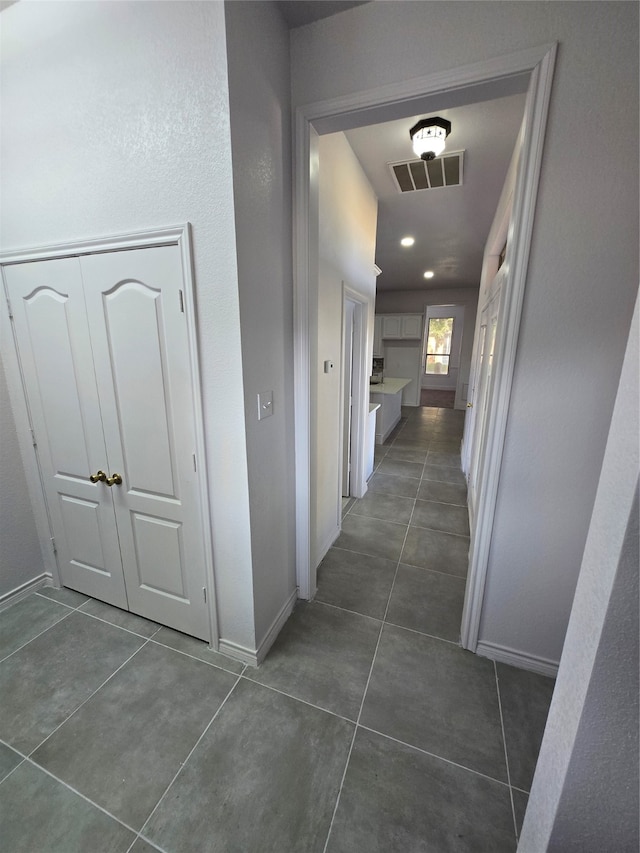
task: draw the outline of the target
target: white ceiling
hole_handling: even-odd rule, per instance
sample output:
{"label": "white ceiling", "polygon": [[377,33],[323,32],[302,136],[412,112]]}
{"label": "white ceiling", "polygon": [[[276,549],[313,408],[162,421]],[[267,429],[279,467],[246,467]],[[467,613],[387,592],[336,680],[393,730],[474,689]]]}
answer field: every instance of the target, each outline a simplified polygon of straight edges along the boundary
{"label": "white ceiling", "polygon": [[[346,131],[346,137],[359,160],[379,200],[376,261],[382,272],[377,281],[378,290],[406,290],[479,286],[484,247],[497,205],[522,119],[525,95],[518,94],[441,111],[437,113],[452,122],[452,129],[447,141],[447,151],[464,150],[464,181],[462,186],[401,193],[397,190],[387,163],[415,159],[408,131],[424,115]],[[400,247],[400,238],[406,235],[414,236],[416,243],[410,248]],[[434,270],[435,276],[428,281],[423,278],[424,270]]]}

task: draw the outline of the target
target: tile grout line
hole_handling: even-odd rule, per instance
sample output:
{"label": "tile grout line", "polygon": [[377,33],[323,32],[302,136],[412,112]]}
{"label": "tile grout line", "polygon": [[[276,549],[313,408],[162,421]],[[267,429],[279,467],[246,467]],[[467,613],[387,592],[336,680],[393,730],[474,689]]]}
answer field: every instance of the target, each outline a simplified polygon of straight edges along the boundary
{"label": "tile grout line", "polygon": [[322,707],[302,698],[293,695],[283,690],[255,680],[248,675],[238,676],[253,685],[266,688],[281,695],[299,702],[316,710],[318,710],[355,725],[356,721],[354,719],[347,717],[329,709]]}
{"label": "tile grout line", "polygon": [[[247,664],[242,664],[235,659],[231,658],[229,659],[239,664],[243,667],[240,673],[228,670],[218,664],[204,660],[203,659],[189,653],[166,644],[155,638],[156,634],[149,638],[150,643],[151,642],[162,647],[178,653],[196,661],[215,668],[234,676],[242,675],[247,668]],[[160,626],[164,628],[169,626]]]}
{"label": "tile grout line", "polygon": [[509,784],[503,780],[497,779],[472,768],[454,761],[438,754],[429,751],[416,745],[406,742],[386,733],[360,723],[358,727],[405,747],[463,770],[507,788],[510,788]]}
{"label": "tile grout line", "polygon": [[51,625],[44,629],[33,637],[28,640],[9,654],[0,660],[0,663],[3,663],[19,651],[57,625],[72,615],[76,611],[69,609],[68,613],[64,614],[61,618]]}
{"label": "tile grout line", "polygon": [[41,771],[54,780],[92,806],[135,835],[137,835],[137,831],[132,827],[117,817],[102,806],[54,774],[46,768],[38,764],[28,756],[24,761]]}
{"label": "tile grout line", "polygon": [[[133,635],[147,641],[151,641],[158,645],[186,656],[190,658],[234,675],[238,675],[238,673],[230,671],[219,665],[202,659],[174,647],[168,645],[159,640],[155,639],[157,635],[165,626],[155,623],[152,624],[157,624],[156,630],[151,635],[147,637],[132,630],[121,626],[95,615],[81,609],[87,602],[94,601],[99,601],[99,599],[94,599],[87,596],[87,600],[77,607],[72,609],[73,611],[82,613],[83,615],[88,616],[112,627],[117,628]],[[242,672],[247,668],[244,664]],[[48,598],[45,595],[40,597]],[[62,605],[66,607],[70,605]],[[126,613],[130,611],[122,611]],[[53,598],[48,600],[54,600]],[[135,616],[136,614],[130,614]]]}
{"label": "tile grout line", "polygon": [[[412,568],[416,568],[428,572],[432,572],[449,577],[457,578],[462,580],[466,580],[467,575],[454,575],[448,572],[442,572],[435,569],[430,569],[400,560],[399,562]],[[368,557],[376,559],[384,559],[390,562],[395,562],[388,558],[356,551],[332,545],[331,548],[348,553],[358,554],[360,556]]]}
{"label": "tile grout line", "polygon": [[[470,534],[464,534],[416,524],[410,525],[417,529],[440,533],[465,539],[470,539]],[[371,518],[380,521],[403,525],[405,522],[397,522],[389,519],[379,518],[378,516],[368,515],[365,513],[353,513],[354,517],[367,518]],[[447,507],[466,509],[460,505],[448,504],[444,504],[434,501],[423,501],[427,503],[434,503]],[[414,501],[414,510],[415,504],[419,498],[407,498],[400,496],[393,495],[392,497],[399,497],[404,500],[410,500]],[[351,508],[343,517],[343,518],[351,512]]]}
{"label": "tile grout line", "polygon": [[21,755],[21,760],[10,770],[0,779],[0,786],[20,767],[27,761],[27,758],[20,753],[17,753]]}
{"label": "tile grout line", "polygon": [[519,835],[515,812],[515,807],[511,782],[509,763],[506,740],[499,683],[496,663],[494,659],[493,664],[495,680],[499,711],[503,743],[505,761],[511,806],[513,824],[515,833],[516,843],[518,843]]}
{"label": "tile grout line", "polygon": [[[187,755],[181,763],[179,768],[176,772],[144,822],[138,833],[138,837],[142,837],[145,840],[143,835],[145,828],[159,807],[177,778],[184,769],[192,755],[199,745],[227,702],[229,698],[241,680],[242,676],[238,675],[235,681],[222,702],[201,734]],[[155,841],[150,843],[155,845]]]}
{"label": "tile grout line", "polygon": [[325,842],[322,853],[326,853],[339,804],[355,741],[358,729],[358,725],[372,673],[384,625],[382,621],[379,631],[375,649],[364,690],[357,719],[355,723],[353,733],[346,760],[329,826]]}
{"label": "tile grout line", "polygon": [[[132,658],[136,656],[140,650],[146,646],[149,640],[145,640],[143,644],[136,649],[126,660],[122,662],[118,668],[112,672],[110,676],[107,678],[82,702],[60,723],[36,746],[28,753],[27,758],[31,761],[32,754],[50,739],[58,730],[62,726],[78,713],[78,711],[104,687],[106,683],[119,673],[123,666],[126,666]],[[36,764],[35,760],[33,763]],[[39,763],[37,766],[40,767]]]}
{"label": "tile grout line", "polygon": [[[131,629],[120,626],[101,617],[78,608],[77,612],[115,628],[122,630],[135,636],[148,641],[149,640],[158,633],[158,632],[163,626],[159,625],[157,629],[149,636],[142,635]],[[92,601],[98,599],[89,599]],[[128,613],[131,611],[122,611]],[[135,616],[137,614],[130,614]]]}
{"label": "tile grout line", "polygon": [[42,746],[66,723],[94,696],[136,655],[140,650],[146,646],[149,641],[148,639],[140,646],[121,664],[79,705],[61,722],[33,749],[28,753],[27,758],[32,761],[31,756]]}
{"label": "tile grout line", "polygon": [[[348,614],[370,619],[379,622],[383,621],[383,623],[421,636],[442,641],[454,645],[460,649],[460,642],[447,639],[434,634],[431,634],[393,622],[376,617],[330,603],[321,600],[316,597],[314,603],[327,607],[335,609]],[[419,570],[428,572],[433,570],[423,569]],[[457,577],[445,574],[444,577]],[[455,578],[459,580],[465,580],[462,578]],[[412,569],[417,567],[409,566]],[[400,565],[409,565],[405,564],[400,563]]]}
{"label": "tile grout line", "polygon": [[[48,596],[42,593],[37,589],[34,594],[43,599],[73,610],[77,610],[80,606],[84,605],[87,601],[83,601],[80,605],[74,606],[70,605],[51,596]],[[54,587],[49,587],[52,589],[57,589]]]}
{"label": "tile grout line", "polygon": [[368,690],[376,660],[384,628],[385,620],[387,614],[397,575],[400,564],[400,558],[402,554],[408,533],[409,526],[407,523],[404,540],[400,552],[400,556],[397,562],[393,581],[391,585],[383,618],[381,623],[375,648],[367,679],[365,685],[353,734],[338,792],[324,846],[323,853],[326,853],[333,826],[338,809],[342,792],[348,769],[358,729]]}

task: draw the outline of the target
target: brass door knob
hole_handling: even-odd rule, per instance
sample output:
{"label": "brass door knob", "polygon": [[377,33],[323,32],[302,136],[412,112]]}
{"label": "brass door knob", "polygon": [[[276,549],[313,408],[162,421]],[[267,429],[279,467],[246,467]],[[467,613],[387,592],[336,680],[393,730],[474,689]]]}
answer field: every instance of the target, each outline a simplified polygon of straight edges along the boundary
{"label": "brass door knob", "polygon": [[114,485],[121,485],[123,481],[121,475],[116,473],[111,476],[105,479],[106,484],[110,487]]}
{"label": "brass door knob", "polygon": [[107,481],[107,476],[105,472],[99,469],[95,474],[90,474],[89,478],[92,483],[103,482]]}

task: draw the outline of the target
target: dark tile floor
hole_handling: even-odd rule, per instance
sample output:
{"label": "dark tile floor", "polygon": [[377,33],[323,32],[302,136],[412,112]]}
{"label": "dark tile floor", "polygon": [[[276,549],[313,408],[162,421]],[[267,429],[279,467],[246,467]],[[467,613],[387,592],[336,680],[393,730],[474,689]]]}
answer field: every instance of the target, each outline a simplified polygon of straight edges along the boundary
{"label": "dark tile floor", "polygon": [[376,469],[366,498],[345,503],[343,532],[320,566],[317,599],[299,603],[264,664],[256,671],[208,650],[203,643],[67,590],[43,589],[0,613],[0,835],[3,849],[16,853],[153,853],[277,853],[391,853],[395,851],[515,851],[553,686],[553,681],[463,652],[458,643],[469,541],[464,480],[458,466],[462,415],[452,410],[408,409],[398,429],[377,453]]}

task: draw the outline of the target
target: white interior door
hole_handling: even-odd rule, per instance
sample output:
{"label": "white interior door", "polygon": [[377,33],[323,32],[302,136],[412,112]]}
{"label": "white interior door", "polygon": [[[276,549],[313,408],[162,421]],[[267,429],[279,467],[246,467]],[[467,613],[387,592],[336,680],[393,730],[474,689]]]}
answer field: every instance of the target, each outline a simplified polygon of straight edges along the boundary
{"label": "white interior door", "polygon": [[109,468],[96,385],[80,270],[76,257],[12,265],[5,268],[5,279],[13,314],[13,321],[29,410],[34,430],[42,482],[56,548],[61,581],[65,585],[122,608],[128,607],[111,491],[101,483],[92,483],[88,476]]}
{"label": "white interior door", "polygon": [[[196,453],[195,410],[187,321],[184,311],[181,249],[175,245],[86,255],[73,258],[7,266],[6,272],[26,390],[36,432],[45,491],[58,551],[62,581],[65,585],[202,639],[210,639],[206,586],[206,572]],[[103,470],[105,479],[94,484],[88,476]]]}
{"label": "white interior door", "polygon": [[111,472],[120,474],[123,483],[112,487],[129,607],[134,612],[201,638],[209,639],[205,568],[199,496],[194,412],[187,323],[183,307],[181,253],[175,246],[167,246],[84,256],[81,262],[108,458]]}

